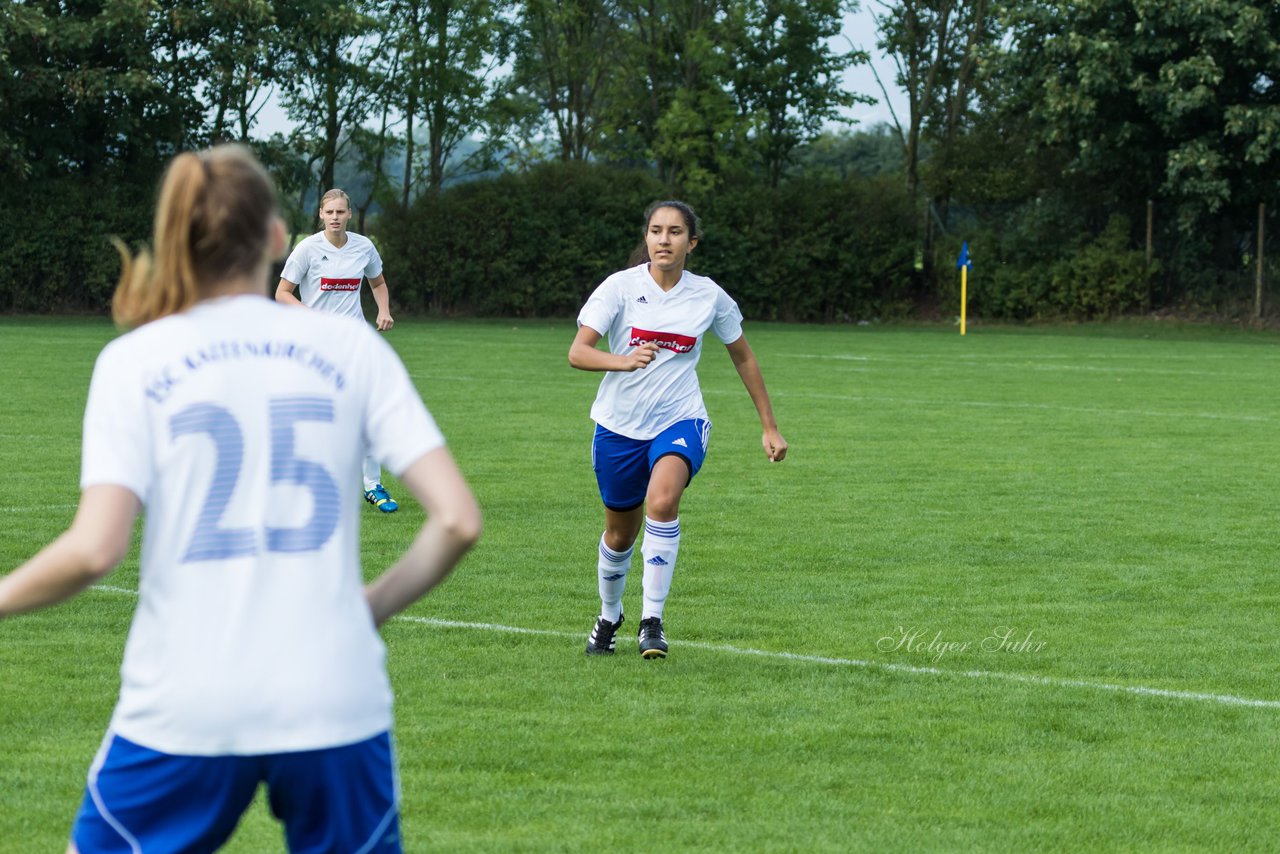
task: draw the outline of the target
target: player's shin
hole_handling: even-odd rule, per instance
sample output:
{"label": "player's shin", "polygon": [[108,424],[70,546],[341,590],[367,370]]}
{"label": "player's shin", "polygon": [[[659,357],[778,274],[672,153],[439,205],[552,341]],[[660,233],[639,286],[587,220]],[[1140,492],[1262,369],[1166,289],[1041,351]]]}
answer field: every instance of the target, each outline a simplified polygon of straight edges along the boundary
{"label": "player's shin", "polygon": [[603,535],[599,544],[598,573],[598,582],[601,601],[601,616],[613,623],[617,623],[622,613],[621,602],[625,588],[626,578],[634,548],[629,548],[624,552],[617,552],[606,546]]}
{"label": "player's shin", "polygon": [[680,544],[680,527],[678,519],[660,523],[646,517],[645,532],[641,548],[644,563],[643,592],[644,601],[642,619],[653,617],[662,618],[664,606],[670,590]]}

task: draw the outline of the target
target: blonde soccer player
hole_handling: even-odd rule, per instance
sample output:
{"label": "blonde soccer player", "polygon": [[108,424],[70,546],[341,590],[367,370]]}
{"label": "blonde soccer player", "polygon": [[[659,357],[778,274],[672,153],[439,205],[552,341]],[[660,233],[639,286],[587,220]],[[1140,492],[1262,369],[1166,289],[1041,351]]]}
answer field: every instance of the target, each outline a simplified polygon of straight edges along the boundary
{"label": "blonde soccer player", "polygon": [[[175,157],[164,177],[155,220],[154,258],[127,254],[113,306],[118,323],[134,329],[105,346],[93,370],[84,420],[80,504],[69,530],[0,581],[0,619],[64,601],[108,574],[128,552],[134,519],[145,507],[137,606],[124,655],[120,696],[88,778],[70,851],[212,851],[222,846],[262,784],[291,851],[400,852],[399,801],[391,737],[392,698],[378,626],[443,580],[480,534],[481,512],[395,352],[370,327],[349,318],[287,309],[267,297],[270,263],[283,254],[285,238],[270,179],[245,148],[222,147]],[[373,582],[364,584],[359,557],[359,497],[340,486],[358,476],[366,443],[427,509],[428,518],[405,553]]]}
{"label": "blonde soccer player", "polygon": [[[347,229],[352,214],[349,196],[342,189],[331,189],[322,195],[318,215],[323,229],[301,241],[288,256],[275,292],[276,301],[364,320],[360,297],[362,281],[367,281],[377,309],[375,328],[381,332],[389,331],[395,323],[390,313],[388,288],[380,255],[370,239]],[[399,507],[381,482],[381,468],[372,455],[366,455],[362,469],[364,499],[383,513],[394,513]]]}

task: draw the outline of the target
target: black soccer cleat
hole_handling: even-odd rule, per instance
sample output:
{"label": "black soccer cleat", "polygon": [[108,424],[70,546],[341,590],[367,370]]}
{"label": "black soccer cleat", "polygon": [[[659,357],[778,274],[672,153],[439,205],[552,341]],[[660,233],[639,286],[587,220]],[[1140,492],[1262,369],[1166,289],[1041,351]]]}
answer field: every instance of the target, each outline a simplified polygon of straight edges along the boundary
{"label": "black soccer cleat", "polygon": [[624,621],[624,617],[621,615],[616,623],[608,621],[601,616],[597,620],[591,632],[587,642],[585,651],[587,655],[611,655],[615,653],[617,631]]}
{"label": "black soccer cleat", "polygon": [[668,646],[665,637],[661,618],[651,617],[642,620],[639,626],[638,637],[638,645],[640,653],[644,659],[655,659],[667,657]]}

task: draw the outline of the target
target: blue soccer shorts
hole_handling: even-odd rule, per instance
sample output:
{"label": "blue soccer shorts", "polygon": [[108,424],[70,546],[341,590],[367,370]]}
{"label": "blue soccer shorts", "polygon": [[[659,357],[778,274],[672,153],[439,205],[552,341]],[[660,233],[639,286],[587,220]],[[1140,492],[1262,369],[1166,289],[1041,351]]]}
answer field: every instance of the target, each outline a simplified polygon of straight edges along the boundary
{"label": "blue soccer shorts", "polygon": [[91,768],[82,805],[71,834],[80,854],[93,854],[177,851],[212,852],[226,843],[261,784],[266,783],[270,812],[283,823],[290,853],[351,852],[401,853],[397,778],[391,740],[387,733],[353,744],[325,749],[255,756],[188,756],[160,753],[109,733]]}
{"label": "blue soccer shorts", "polygon": [[592,445],[592,462],[603,503],[610,510],[625,512],[639,508],[645,501],[651,472],[658,460],[664,456],[675,455],[683,459],[689,467],[688,484],[701,468],[707,452],[711,423],[704,419],[690,419],[678,422],[650,440],[637,440],[617,434],[597,424]]}

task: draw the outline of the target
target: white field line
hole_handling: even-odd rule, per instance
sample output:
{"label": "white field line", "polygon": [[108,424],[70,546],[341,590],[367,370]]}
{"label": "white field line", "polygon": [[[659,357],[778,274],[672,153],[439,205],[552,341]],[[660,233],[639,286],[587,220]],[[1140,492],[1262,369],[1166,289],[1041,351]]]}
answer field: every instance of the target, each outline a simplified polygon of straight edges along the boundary
{"label": "white field line", "polygon": [[[1176,354],[1163,354],[1156,356],[1099,356],[1087,354],[1062,355],[1038,354],[1028,359],[993,358],[989,355],[951,354],[944,358],[934,355],[872,355],[845,353],[820,354],[810,353],[777,353],[771,357],[829,361],[850,361],[921,364],[936,367],[993,367],[1018,369],[1161,374],[1200,376],[1222,375],[1222,370],[1189,369],[1167,365],[1240,362],[1240,356],[1180,356]],[[1258,375],[1267,372],[1271,368],[1265,359],[1262,364],[1250,363],[1246,366],[1249,374]],[[1092,365],[1055,363],[1055,359],[1064,362],[1068,360],[1090,360]],[[1161,366],[1153,367],[1139,366],[1141,362],[1158,362]],[[1232,370],[1232,376],[1239,376],[1239,370]]]}
{"label": "white field line", "polygon": [[42,513],[56,511],[68,511],[78,509],[78,504],[74,503],[67,503],[65,504],[27,505],[11,506],[13,507],[0,506],[0,513]]}
{"label": "white field line", "polygon": [[[913,676],[942,676],[1037,685],[1052,688],[1069,688],[1095,690],[1191,702],[1206,702],[1220,705],[1272,709],[1280,709],[1280,700],[1267,700],[1224,694],[1178,690],[1024,674],[979,670],[956,670],[853,659],[771,651],[694,641],[680,641],[680,646],[736,655],[742,655],[812,664],[880,671]],[[442,628],[465,629],[490,632],[575,639],[584,639],[587,633],[527,628],[500,624],[437,619],[402,614],[391,619]],[[137,595],[137,591],[105,585],[95,585],[93,589],[120,594]]]}

